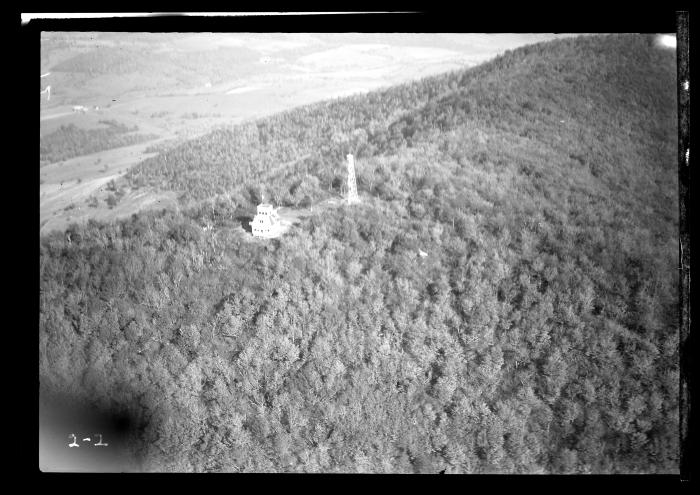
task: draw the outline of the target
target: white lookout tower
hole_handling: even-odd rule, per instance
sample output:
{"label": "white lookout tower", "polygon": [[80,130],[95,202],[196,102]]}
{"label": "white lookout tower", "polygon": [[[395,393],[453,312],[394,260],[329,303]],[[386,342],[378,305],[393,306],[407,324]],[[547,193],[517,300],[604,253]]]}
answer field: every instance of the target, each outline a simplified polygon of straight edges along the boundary
{"label": "white lookout tower", "polygon": [[262,203],[257,205],[257,209],[255,217],[250,223],[253,236],[260,237],[276,237],[281,232],[281,224],[276,208],[275,210],[271,204]]}
{"label": "white lookout tower", "polygon": [[347,158],[348,175],[348,196],[347,198],[348,204],[359,203],[359,198],[357,192],[354,162],[354,158],[352,154],[348,154],[346,158]]}

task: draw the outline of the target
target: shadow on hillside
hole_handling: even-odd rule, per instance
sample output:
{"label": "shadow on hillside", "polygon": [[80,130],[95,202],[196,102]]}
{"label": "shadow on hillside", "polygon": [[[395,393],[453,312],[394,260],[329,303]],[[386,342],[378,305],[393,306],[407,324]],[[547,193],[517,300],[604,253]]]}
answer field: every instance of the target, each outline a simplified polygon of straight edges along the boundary
{"label": "shadow on hillside", "polygon": [[253,217],[245,215],[242,215],[235,217],[236,222],[240,222],[241,226],[246,232],[251,233],[252,231],[252,227],[251,229],[250,223],[253,219]]}

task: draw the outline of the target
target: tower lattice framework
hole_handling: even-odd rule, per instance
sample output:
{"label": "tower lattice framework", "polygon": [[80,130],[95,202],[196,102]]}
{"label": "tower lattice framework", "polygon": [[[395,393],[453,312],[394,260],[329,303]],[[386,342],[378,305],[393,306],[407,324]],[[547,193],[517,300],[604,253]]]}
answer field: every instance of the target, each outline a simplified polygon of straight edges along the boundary
{"label": "tower lattice framework", "polygon": [[357,193],[355,172],[354,159],[353,154],[348,154],[346,158],[347,158],[348,177],[348,195],[347,200],[349,204],[359,202],[359,198]]}

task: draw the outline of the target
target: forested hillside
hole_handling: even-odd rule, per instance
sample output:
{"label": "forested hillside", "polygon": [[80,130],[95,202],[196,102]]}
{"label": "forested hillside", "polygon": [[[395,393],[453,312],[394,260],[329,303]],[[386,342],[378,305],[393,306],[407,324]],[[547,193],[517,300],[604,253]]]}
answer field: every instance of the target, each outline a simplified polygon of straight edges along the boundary
{"label": "forested hillside", "polygon": [[[40,374],[42,390],[68,394],[128,414],[136,424],[129,442],[144,471],[295,471],[498,473],[666,473],[678,471],[677,225],[675,53],[656,49],[646,35],[616,35],[564,39],[517,49],[479,67],[363,95],[304,107],[186,142],[143,162],[125,178],[132,187],[150,186],[182,192],[180,211],[146,212],[115,224],[92,223],[40,239]],[[250,242],[240,232],[241,219],[251,215],[261,192],[281,205],[308,205],[344,191],[344,154],[355,153],[360,204],[312,214],[280,239]]]}

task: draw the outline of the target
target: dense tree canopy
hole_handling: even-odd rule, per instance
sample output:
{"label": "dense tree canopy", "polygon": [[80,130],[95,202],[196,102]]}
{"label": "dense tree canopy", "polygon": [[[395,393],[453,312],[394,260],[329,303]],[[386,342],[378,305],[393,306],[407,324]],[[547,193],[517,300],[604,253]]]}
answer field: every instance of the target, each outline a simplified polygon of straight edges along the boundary
{"label": "dense tree canopy", "polygon": [[[145,212],[112,224],[91,223],[41,238],[40,375],[43,389],[69,391],[114,408],[130,407],[142,426],[133,440],[134,453],[145,470],[526,473],[676,472],[678,468],[677,221],[674,56],[653,47],[645,35],[570,38],[521,48],[481,66],[369,94],[308,106],[181,144],[135,167],[125,180],[183,192],[182,209]],[[280,205],[311,204],[344,191],[343,157],[355,152],[361,204],[317,211],[278,240],[258,241],[241,234],[239,217],[259,200],[260,187]]]}

